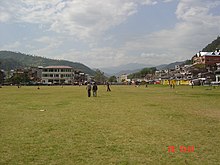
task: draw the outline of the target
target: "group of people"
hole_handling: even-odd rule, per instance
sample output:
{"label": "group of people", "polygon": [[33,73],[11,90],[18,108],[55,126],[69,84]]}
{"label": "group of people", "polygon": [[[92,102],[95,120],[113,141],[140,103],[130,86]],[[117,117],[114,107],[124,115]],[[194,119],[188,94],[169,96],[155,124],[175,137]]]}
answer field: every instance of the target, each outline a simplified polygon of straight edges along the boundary
{"label": "group of people", "polygon": [[88,83],[86,88],[88,93],[88,97],[92,96],[91,95],[91,89],[93,92],[93,96],[96,97],[97,96],[97,92],[98,88],[97,84],[94,82],[93,84],[89,83]]}
{"label": "group of people", "polygon": [[[97,97],[97,93],[98,87],[96,83],[96,82],[92,83],[87,83],[87,88],[86,86],[88,97],[91,97],[91,90],[93,93],[93,97]],[[110,85],[107,81],[106,86],[107,84],[107,92],[110,92],[111,91],[110,86]]]}

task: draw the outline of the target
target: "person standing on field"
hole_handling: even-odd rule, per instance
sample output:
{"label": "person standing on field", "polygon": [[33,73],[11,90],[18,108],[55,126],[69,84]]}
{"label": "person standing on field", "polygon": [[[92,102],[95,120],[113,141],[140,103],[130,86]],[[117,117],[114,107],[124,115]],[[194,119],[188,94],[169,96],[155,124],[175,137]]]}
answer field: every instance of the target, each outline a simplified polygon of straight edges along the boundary
{"label": "person standing on field", "polygon": [[97,92],[98,88],[96,83],[95,81],[92,88],[93,92],[93,97],[96,97],[97,96]]}
{"label": "person standing on field", "polygon": [[194,86],[194,82],[192,80],[191,83],[192,89]]}
{"label": "person standing on field", "polygon": [[91,88],[92,88],[90,83],[87,83],[87,87],[86,87],[88,95],[89,98],[91,95]]}
{"label": "person standing on field", "polygon": [[106,83],[107,87],[107,92],[110,91],[111,91],[109,82]]}

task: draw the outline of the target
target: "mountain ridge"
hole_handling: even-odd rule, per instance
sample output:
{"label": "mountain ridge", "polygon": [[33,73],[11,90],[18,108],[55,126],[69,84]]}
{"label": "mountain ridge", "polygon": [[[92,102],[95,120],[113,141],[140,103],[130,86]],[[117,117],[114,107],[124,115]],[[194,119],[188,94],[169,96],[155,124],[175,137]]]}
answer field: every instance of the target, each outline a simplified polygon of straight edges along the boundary
{"label": "mountain ridge", "polygon": [[51,65],[65,65],[70,66],[77,70],[79,70],[83,72],[91,75],[95,75],[95,71],[91,69],[87,66],[81,63],[68,61],[66,60],[58,60],[46,58],[45,57],[35,56],[18,52],[6,51],[0,51],[0,60],[2,68],[6,70],[15,69],[26,67],[48,66]]}
{"label": "mountain ridge", "polygon": [[211,52],[216,50],[216,48],[220,49],[220,36],[218,36],[217,39],[213,40],[213,41],[201,50],[204,52]]}

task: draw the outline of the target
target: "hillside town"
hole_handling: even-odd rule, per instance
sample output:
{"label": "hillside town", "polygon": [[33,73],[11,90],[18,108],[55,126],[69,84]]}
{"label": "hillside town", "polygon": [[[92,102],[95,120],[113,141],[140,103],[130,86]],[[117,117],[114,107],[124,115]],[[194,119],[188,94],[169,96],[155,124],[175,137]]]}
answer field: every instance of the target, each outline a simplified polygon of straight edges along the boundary
{"label": "hillside town", "polygon": [[[136,77],[131,79],[127,78],[130,76],[125,73],[117,77],[117,81],[110,83],[119,84],[157,84],[168,85],[172,84],[179,85],[220,85],[220,52],[217,48],[214,52],[199,52],[193,56],[191,60],[191,64],[185,65],[176,65],[174,68],[168,69],[157,70],[153,73],[149,73],[142,77]],[[30,67],[7,71],[3,70],[0,71],[0,77],[2,85],[15,85],[17,84],[30,85],[82,85],[89,81],[95,81],[93,76],[90,75],[75,69],[69,66],[47,66],[45,67],[41,66],[36,67]],[[101,85],[105,81],[99,82]]]}
{"label": "hillside town", "polygon": [[130,79],[129,79],[127,74],[124,74],[117,79],[121,82],[129,82],[133,83],[138,82],[148,82],[146,83],[169,85],[172,83],[176,85],[191,85],[192,83],[196,85],[219,85],[220,83],[220,53],[219,49],[214,50],[216,51],[210,52],[199,52],[193,56],[191,60],[192,64],[188,65],[175,65],[175,67],[170,69],[157,70],[155,73],[151,74],[146,74],[146,76],[142,78]]}

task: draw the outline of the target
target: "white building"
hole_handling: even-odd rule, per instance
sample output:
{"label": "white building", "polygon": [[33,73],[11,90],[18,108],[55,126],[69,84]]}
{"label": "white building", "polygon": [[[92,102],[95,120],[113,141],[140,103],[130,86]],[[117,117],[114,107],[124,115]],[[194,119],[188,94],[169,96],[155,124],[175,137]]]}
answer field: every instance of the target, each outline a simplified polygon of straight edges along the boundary
{"label": "white building", "polygon": [[121,74],[123,75],[119,76],[117,81],[120,82],[129,82],[131,80],[126,77],[129,75],[125,74]]}
{"label": "white building", "polygon": [[49,67],[44,67],[42,71],[42,82],[48,84],[72,84],[73,82],[74,76],[74,72],[72,67],[66,66],[47,66]]}

